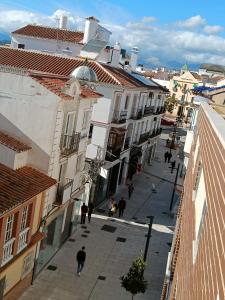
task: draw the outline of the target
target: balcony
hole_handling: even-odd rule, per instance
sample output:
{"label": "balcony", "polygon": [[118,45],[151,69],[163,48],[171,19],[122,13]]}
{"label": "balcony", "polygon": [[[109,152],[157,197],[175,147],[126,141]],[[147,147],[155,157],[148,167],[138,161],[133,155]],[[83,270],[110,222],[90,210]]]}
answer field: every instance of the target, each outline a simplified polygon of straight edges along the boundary
{"label": "balcony", "polygon": [[107,149],[105,160],[108,161],[112,162],[118,159],[119,159],[121,151],[121,149],[120,149],[116,151],[108,150]]}
{"label": "balcony", "polygon": [[13,248],[13,244],[15,240],[15,238],[13,238],[11,239],[4,244],[3,249],[3,254],[1,266],[5,265],[8,262],[13,258],[12,252]]}
{"label": "balcony", "polygon": [[144,112],[144,116],[152,115],[154,112],[154,106],[145,106]]}
{"label": "balcony", "polygon": [[138,144],[141,144],[147,141],[148,141],[150,134],[151,133],[147,132],[142,134],[141,133]]}
{"label": "balcony", "polygon": [[19,233],[19,237],[18,246],[17,253],[21,252],[27,245],[27,235],[30,228],[28,227],[26,228],[22,231]]}
{"label": "balcony", "polygon": [[125,140],[124,146],[124,150],[128,149],[130,145],[130,142],[131,138],[129,137],[128,136]]}
{"label": "balcony", "polygon": [[165,108],[163,105],[162,107],[158,107],[156,111],[155,110],[154,115],[156,115],[161,114],[165,112]]}
{"label": "balcony", "polygon": [[149,137],[152,138],[153,138],[161,134],[162,130],[162,128],[160,128],[156,130],[153,130],[152,135],[151,133]]}
{"label": "balcony", "polygon": [[57,197],[57,201],[56,199],[57,204],[59,204],[61,205],[65,203],[70,200],[71,196],[73,181],[74,180],[68,179],[67,178],[67,183],[63,186],[58,185]]}
{"label": "balcony", "polygon": [[127,118],[127,111],[114,111],[113,116],[112,123],[121,124],[125,123]]}
{"label": "balcony", "polygon": [[79,148],[80,138],[80,133],[74,133],[71,135],[64,134],[62,138],[61,153],[66,156],[71,154],[77,152]]}
{"label": "balcony", "polygon": [[134,111],[131,113],[131,117],[129,118],[136,120],[141,119],[143,116],[142,108],[138,109],[135,113]]}

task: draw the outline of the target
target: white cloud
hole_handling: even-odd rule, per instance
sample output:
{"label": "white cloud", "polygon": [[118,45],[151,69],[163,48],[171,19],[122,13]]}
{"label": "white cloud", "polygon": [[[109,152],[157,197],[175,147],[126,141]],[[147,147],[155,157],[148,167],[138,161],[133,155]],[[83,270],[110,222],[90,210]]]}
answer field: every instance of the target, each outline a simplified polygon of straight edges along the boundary
{"label": "white cloud", "polygon": [[[225,38],[222,36],[214,35],[223,29],[220,25],[211,26],[207,25],[205,20],[201,16],[196,16],[183,21],[182,28],[180,22],[177,27],[173,24],[167,24],[167,26],[156,26],[153,22],[154,17],[145,17],[138,21],[134,22],[129,21],[125,24],[120,23],[116,24],[108,21],[101,24],[112,31],[111,43],[119,41],[123,47],[129,51],[130,47],[137,46],[140,50],[140,62],[150,63],[157,65],[166,65],[170,62],[191,63],[201,63],[205,62],[218,63],[225,63]],[[81,29],[84,24],[84,19],[72,14],[67,11],[58,10],[50,15],[39,14],[21,10],[2,10],[0,13],[0,31],[11,31],[16,29],[29,23],[34,23],[52,26],[57,26],[56,17],[60,17],[63,14],[67,14],[70,28],[74,28]],[[204,25],[200,29],[199,25]]]}
{"label": "white cloud", "polygon": [[8,32],[12,31],[27,24],[37,24],[51,26],[57,26],[58,21],[56,20],[63,14],[68,16],[69,25],[74,28],[80,26],[83,22],[83,20],[78,16],[72,16],[70,12],[62,10],[58,10],[53,13],[53,14],[49,16],[41,14],[31,12],[23,10],[6,10],[0,12],[0,30]]}
{"label": "white cloud", "polygon": [[216,34],[220,32],[224,31],[224,27],[217,25],[209,26],[211,25],[206,25],[203,30],[208,34]]}
{"label": "white cloud", "polygon": [[199,15],[197,15],[192,17],[191,17],[185,20],[179,21],[177,23],[180,27],[193,28],[204,25],[206,24],[206,20]]}
{"label": "white cloud", "polygon": [[151,16],[144,16],[141,21],[144,23],[151,23],[157,21],[157,19],[155,17]]}

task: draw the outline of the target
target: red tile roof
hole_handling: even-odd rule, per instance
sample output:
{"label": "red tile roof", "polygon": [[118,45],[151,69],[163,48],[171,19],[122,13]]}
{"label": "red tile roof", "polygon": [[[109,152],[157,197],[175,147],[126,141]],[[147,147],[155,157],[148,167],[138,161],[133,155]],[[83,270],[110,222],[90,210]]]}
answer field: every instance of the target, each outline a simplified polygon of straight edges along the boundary
{"label": "red tile roof", "polygon": [[32,198],[56,184],[56,180],[32,168],[27,166],[17,170],[13,170],[6,166],[0,163],[0,214],[1,214],[19,205]]}
{"label": "red tile roof", "polygon": [[8,135],[7,134],[0,131],[0,144],[2,144],[18,153],[30,150],[32,148],[27,145],[16,139]]}
{"label": "red tile roof", "polygon": [[[73,97],[63,92],[62,91],[68,81],[68,78],[60,78],[48,76],[47,75],[43,76],[41,74],[39,75],[31,75],[32,78],[52,92],[59,96],[60,97],[65,100],[73,100]],[[82,87],[81,85],[81,91],[80,96],[83,98],[97,98],[102,97],[102,95],[94,91],[88,87]]]}
{"label": "red tile roof", "polygon": [[103,95],[99,93],[98,93],[91,89],[87,87],[81,87],[81,92],[80,94],[82,98],[96,98],[103,97]]}
{"label": "red tile roof", "polygon": [[194,78],[198,80],[198,81],[202,81],[202,78],[198,73],[194,72],[190,72]]}
{"label": "red tile roof", "polygon": [[31,76],[32,78],[40,84],[45,87],[52,92],[60,97],[65,100],[73,100],[73,97],[62,92],[62,89],[65,85],[68,80],[56,78],[43,77],[39,76]]}
{"label": "red tile roof", "polygon": [[55,40],[66,41],[74,43],[77,43],[82,41],[84,36],[83,32],[80,32],[64,29],[47,27],[38,25],[25,25],[27,26],[18,29],[11,33],[14,34],[18,34],[27,36],[36,37],[47,39],[51,39]]}
{"label": "red tile roof", "polygon": [[84,64],[90,68],[95,72],[97,76],[99,81],[104,83],[128,87],[133,88],[142,87],[149,88],[145,84],[140,81],[136,79],[123,69],[113,67],[90,60],[87,61],[83,59],[79,58],[71,58],[49,54],[39,52],[35,51],[29,51],[21,49],[17,49],[4,47],[0,47],[0,65],[12,66],[13,67],[53,74],[66,76],[70,76],[73,71],[78,67]]}

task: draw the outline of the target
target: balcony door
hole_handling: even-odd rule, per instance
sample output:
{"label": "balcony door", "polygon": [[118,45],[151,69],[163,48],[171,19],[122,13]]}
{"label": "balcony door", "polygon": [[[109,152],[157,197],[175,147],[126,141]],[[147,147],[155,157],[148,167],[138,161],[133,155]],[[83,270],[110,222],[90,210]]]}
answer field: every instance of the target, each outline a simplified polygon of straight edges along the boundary
{"label": "balcony door", "polygon": [[136,110],[137,104],[137,95],[134,95],[133,99],[132,108],[132,112],[130,113],[134,114]]}
{"label": "balcony door", "polygon": [[64,130],[65,135],[72,136],[74,129],[75,123],[74,125],[75,121],[75,113],[73,112],[70,113],[69,114],[68,112],[66,121],[65,132]]}
{"label": "balcony door", "polygon": [[116,95],[114,106],[113,119],[115,120],[119,118],[120,107],[121,103],[121,95]]}

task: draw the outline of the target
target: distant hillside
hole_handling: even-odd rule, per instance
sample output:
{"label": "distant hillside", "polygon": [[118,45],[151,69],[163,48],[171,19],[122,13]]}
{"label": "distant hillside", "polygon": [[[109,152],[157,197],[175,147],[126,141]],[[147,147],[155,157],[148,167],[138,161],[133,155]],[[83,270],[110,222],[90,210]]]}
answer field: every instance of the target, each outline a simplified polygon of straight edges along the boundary
{"label": "distant hillside", "polygon": [[10,34],[5,32],[0,32],[0,44],[10,43]]}

